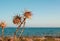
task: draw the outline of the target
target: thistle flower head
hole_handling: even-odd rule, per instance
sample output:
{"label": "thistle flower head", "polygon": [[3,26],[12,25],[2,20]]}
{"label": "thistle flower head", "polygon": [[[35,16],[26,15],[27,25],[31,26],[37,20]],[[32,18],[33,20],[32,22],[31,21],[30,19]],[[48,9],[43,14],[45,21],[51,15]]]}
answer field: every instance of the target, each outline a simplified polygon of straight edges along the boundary
{"label": "thistle flower head", "polygon": [[16,15],[13,19],[13,23],[15,24],[17,24],[21,23],[21,17],[17,15],[17,17]]}
{"label": "thistle flower head", "polygon": [[6,23],[5,22],[1,22],[0,25],[2,28],[6,27]]}
{"label": "thistle flower head", "polygon": [[31,12],[27,11],[24,13],[24,16],[27,18],[31,18],[31,14],[32,16]]}

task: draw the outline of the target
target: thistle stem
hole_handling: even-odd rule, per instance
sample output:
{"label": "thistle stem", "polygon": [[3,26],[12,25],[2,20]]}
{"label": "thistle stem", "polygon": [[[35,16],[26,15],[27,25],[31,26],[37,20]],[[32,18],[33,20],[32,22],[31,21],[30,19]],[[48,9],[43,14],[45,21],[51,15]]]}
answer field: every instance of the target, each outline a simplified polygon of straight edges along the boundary
{"label": "thistle stem", "polygon": [[2,39],[4,39],[4,28],[2,26]]}
{"label": "thistle stem", "polygon": [[25,17],[24,19],[21,23],[16,30],[16,33],[15,31],[14,36],[16,36],[16,34],[19,30],[19,29],[26,19]]}
{"label": "thistle stem", "polygon": [[22,30],[20,34],[20,37],[24,31],[25,23],[26,23],[25,20],[26,21],[25,19],[23,26]]}

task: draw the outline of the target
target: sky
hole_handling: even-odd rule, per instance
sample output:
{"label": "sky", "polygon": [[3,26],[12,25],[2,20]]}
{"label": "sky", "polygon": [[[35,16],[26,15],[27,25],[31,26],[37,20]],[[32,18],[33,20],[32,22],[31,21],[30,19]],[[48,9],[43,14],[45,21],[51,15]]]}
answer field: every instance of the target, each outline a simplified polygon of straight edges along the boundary
{"label": "sky", "polygon": [[16,14],[21,14],[22,15],[26,9],[27,10],[28,10],[32,12],[32,16],[31,19],[27,19],[26,23],[26,27],[60,27],[60,0],[0,0],[0,22],[3,21],[5,21],[8,27],[9,26],[17,26],[15,25],[14,25],[12,21],[13,21],[13,16],[18,15]]}

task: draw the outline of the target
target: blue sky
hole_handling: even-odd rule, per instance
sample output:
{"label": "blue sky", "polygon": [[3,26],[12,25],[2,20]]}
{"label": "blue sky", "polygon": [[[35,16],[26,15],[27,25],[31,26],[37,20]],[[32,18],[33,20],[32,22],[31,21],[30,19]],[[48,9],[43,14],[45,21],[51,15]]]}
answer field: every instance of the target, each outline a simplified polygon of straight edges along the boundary
{"label": "blue sky", "polygon": [[23,14],[24,10],[27,9],[31,11],[32,11],[33,16],[32,17],[32,18],[27,20],[26,22],[26,26],[33,27],[60,27],[60,0],[0,0],[0,21],[6,21],[8,27],[9,26],[15,26],[12,21],[13,20],[13,16],[19,14]]}

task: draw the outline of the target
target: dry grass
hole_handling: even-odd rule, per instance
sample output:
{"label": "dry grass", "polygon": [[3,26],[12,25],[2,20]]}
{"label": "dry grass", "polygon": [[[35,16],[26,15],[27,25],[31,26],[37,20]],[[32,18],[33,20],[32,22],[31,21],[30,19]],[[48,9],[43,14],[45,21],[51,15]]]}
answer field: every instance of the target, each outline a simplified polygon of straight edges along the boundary
{"label": "dry grass", "polygon": [[[14,37],[16,38],[12,37],[5,37],[3,40],[4,41],[57,41],[59,39],[55,38],[47,37],[48,38],[36,37]],[[2,39],[0,36],[0,41],[2,41]]]}

